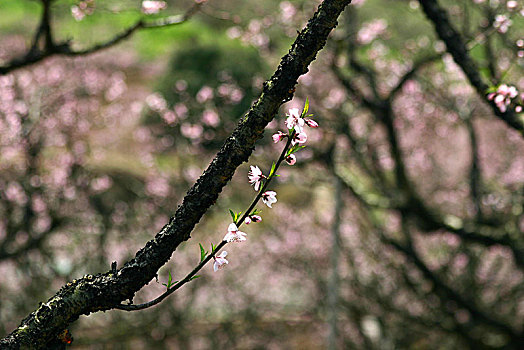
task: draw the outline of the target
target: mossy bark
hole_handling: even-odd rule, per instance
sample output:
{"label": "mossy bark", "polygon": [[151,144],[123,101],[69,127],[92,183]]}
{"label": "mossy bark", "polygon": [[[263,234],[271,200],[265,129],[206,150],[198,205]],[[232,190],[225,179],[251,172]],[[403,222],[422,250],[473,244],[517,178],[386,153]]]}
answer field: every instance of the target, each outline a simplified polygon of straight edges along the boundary
{"label": "mossy bark", "polygon": [[262,137],[264,129],[277,113],[280,106],[291,98],[299,76],[307,72],[309,65],[323,47],[331,30],[336,26],[338,16],[352,0],[325,0],[294,42],[288,54],[283,57],[277,70],[270,80],[265,83],[262,94],[226,141],[207,169],[188,192],[175,214],[156,236],[137,252],[135,258],[129,261],[119,270],[93,276],[89,275],[69,283],[61,288],[58,293],[23,320],[19,327],[0,341],[0,347],[4,349],[60,347],[59,334],[80,316],[103,310],[109,310],[126,300],[132,300],[135,293],[150,282],[157,274],[159,268],[165,264],[179,244],[189,239],[191,231],[209,207],[215,203],[222,189],[231,179],[238,166],[247,161],[255,146],[256,141]]}

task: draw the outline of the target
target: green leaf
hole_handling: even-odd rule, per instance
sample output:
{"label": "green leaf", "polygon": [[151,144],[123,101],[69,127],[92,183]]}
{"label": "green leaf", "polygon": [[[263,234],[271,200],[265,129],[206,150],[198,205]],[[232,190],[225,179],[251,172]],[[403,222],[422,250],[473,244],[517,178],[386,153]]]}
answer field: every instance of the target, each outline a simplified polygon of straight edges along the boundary
{"label": "green leaf", "polygon": [[309,107],[309,101],[307,97],[305,103],[305,105],[301,116],[303,119],[306,115],[308,111]]}
{"label": "green leaf", "polygon": [[294,146],[290,148],[286,154],[286,157],[306,147],[307,146],[294,145]]}
{"label": "green leaf", "polygon": [[202,244],[199,243],[200,251],[200,262],[202,262],[205,258],[206,257],[208,252],[205,251],[202,245]]}
{"label": "green leaf", "polygon": [[212,250],[211,251],[212,253],[215,252],[217,246],[212,243],[211,242],[211,246]]}
{"label": "green leaf", "polygon": [[229,210],[230,214],[234,222],[236,223],[236,216],[234,212],[230,209]]}
{"label": "green leaf", "polygon": [[268,178],[269,178],[274,174],[276,166],[276,164],[277,163],[273,162]]}
{"label": "green leaf", "polygon": [[196,275],[192,277],[191,277],[189,281],[192,281],[193,280],[201,277],[201,275]]}
{"label": "green leaf", "polygon": [[166,284],[167,283],[162,283],[162,285],[166,286],[167,289],[170,289],[173,285],[177,283],[179,281],[175,281],[173,282],[171,273],[169,270],[168,275],[168,283]]}
{"label": "green leaf", "polygon": [[251,213],[250,215],[257,215],[263,211],[258,209],[256,207]]}

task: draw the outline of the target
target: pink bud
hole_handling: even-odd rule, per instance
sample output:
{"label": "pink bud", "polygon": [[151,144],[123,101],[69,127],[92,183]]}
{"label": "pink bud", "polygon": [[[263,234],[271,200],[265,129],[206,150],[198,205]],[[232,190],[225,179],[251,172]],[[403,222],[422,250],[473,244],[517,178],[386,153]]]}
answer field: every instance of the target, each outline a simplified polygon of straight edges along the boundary
{"label": "pink bud", "polygon": [[272,138],[274,143],[278,143],[280,141],[285,137],[287,136],[287,135],[280,131],[279,131],[273,135]]}
{"label": "pink bud", "polygon": [[319,127],[319,124],[315,121],[312,119],[305,119],[305,123],[310,127],[315,128]]}

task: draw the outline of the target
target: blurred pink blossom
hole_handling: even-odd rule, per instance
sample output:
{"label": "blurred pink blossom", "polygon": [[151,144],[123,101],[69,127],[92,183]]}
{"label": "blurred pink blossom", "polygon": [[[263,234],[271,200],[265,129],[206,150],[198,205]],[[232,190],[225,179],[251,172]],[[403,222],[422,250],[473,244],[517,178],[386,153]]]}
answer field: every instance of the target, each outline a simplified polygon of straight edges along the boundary
{"label": "blurred pink blossom", "polygon": [[104,176],[93,179],[91,182],[91,188],[96,192],[101,192],[105,191],[111,187],[113,182],[111,178],[108,176]]}
{"label": "blurred pink blossom", "polygon": [[170,185],[169,184],[168,179],[165,178],[161,176],[155,176],[147,180],[146,186],[146,190],[149,194],[154,195],[160,197],[166,197],[169,193],[170,189]]}
{"label": "blurred pink blossom", "polygon": [[203,86],[198,92],[196,96],[196,98],[197,102],[202,103],[203,103],[213,98],[214,94],[213,90],[212,88],[208,86]]}
{"label": "blurred pink blossom", "polygon": [[292,20],[295,15],[297,11],[295,7],[291,2],[287,1],[284,1],[280,3],[281,17],[282,22],[288,22]]}
{"label": "blurred pink blossom", "polygon": [[80,0],[77,5],[73,5],[71,8],[71,12],[73,17],[76,21],[81,21],[86,15],[90,15],[94,12],[95,6],[95,1],[93,0]]}
{"label": "blurred pink blossom", "polygon": [[376,19],[369,22],[363,24],[362,28],[358,31],[357,36],[357,41],[362,44],[367,44],[371,42],[376,38],[381,35],[386,31],[388,25],[385,19]]}
{"label": "blurred pink blossom", "polygon": [[218,114],[215,110],[206,109],[203,113],[202,117],[202,121],[203,123],[212,127],[216,127],[218,126],[220,122],[220,118]]}
{"label": "blurred pink blossom", "polygon": [[196,139],[200,138],[203,132],[203,128],[201,125],[197,124],[192,125],[188,123],[183,123],[180,129],[183,136],[190,139]]}
{"label": "blurred pink blossom", "polygon": [[169,110],[165,111],[167,112],[162,113],[162,117],[167,124],[174,124],[177,120],[176,114],[173,111]]}
{"label": "blurred pink blossom", "polygon": [[493,26],[498,32],[502,33],[506,33],[511,25],[512,25],[512,20],[511,20],[505,15],[497,15],[493,24]]}
{"label": "blurred pink blossom", "polygon": [[163,97],[163,96],[158,93],[155,93],[150,95],[146,98],[146,102],[149,107],[153,110],[157,112],[161,112],[167,108],[167,103]]}
{"label": "blurred pink blossom", "polygon": [[5,195],[8,200],[12,202],[14,202],[20,205],[26,204],[27,200],[27,196],[24,190],[21,185],[17,182],[9,182],[5,191]]}
{"label": "blurred pink blossom", "polygon": [[159,13],[160,11],[165,9],[167,7],[167,3],[164,1],[155,1],[146,0],[142,1],[142,7],[141,9],[142,13],[146,14],[146,15]]}

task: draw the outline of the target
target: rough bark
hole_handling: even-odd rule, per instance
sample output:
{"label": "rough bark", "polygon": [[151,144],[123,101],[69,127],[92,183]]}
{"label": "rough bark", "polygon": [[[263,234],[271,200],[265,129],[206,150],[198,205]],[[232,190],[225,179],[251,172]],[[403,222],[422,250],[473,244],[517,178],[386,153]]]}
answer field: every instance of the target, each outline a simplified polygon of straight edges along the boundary
{"label": "rough bark", "polygon": [[221,190],[231,179],[237,167],[248,159],[254,148],[255,142],[262,137],[263,130],[276,114],[281,104],[291,98],[299,76],[308,71],[308,66],[323,47],[331,30],[336,26],[338,16],[352,0],[325,0],[294,42],[288,54],[283,57],[277,70],[270,80],[265,83],[262,94],[238,125],[209,166],[195,184],[188,192],[175,214],[156,236],[137,252],[135,258],[129,261],[120,269],[96,275],[88,275],[68,283],[46,302],[24,319],[17,329],[0,341],[0,348],[5,349],[32,348],[48,348],[57,343],[58,335],[80,316],[103,310],[109,310],[126,300],[132,300],[135,293],[152,280],[161,266],[167,262],[178,245],[190,238],[190,233],[208,208],[215,203]]}

